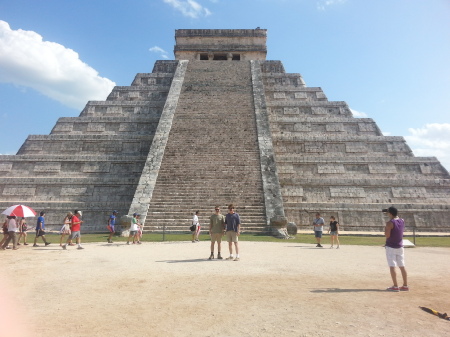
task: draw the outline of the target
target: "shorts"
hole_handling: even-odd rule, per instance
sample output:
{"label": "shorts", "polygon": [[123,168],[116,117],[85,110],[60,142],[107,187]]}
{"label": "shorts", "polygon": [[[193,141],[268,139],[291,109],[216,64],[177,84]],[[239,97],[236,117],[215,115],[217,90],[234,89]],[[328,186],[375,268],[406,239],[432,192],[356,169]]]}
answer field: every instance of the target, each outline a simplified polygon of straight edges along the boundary
{"label": "shorts", "polygon": [[339,235],[338,234],[338,232],[336,231],[330,231],[330,235],[333,236]]}
{"label": "shorts", "polygon": [[233,242],[237,243],[238,241],[238,237],[237,232],[233,231],[228,231],[226,232],[227,242]]}
{"label": "shorts", "polygon": [[43,236],[45,235],[45,231],[44,231],[40,229],[36,230],[36,237]]}
{"label": "shorts", "polygon": [[211,242],[216,242],[221,243],[223,234],[221,233],[211,233]]}
{"label": "shorts", "polygon": [[315,231],[315,237],[317,238],[321,238],[322,236],[322,231]]}
{"label": "shorts", "polygon": [[403,267],[405,266],[404,257],[404,249],[403,247],[399,248],[393,248],[385,246],[386,252],[386,256],[389,267],[394,267],[398,266],[399,267]]}
{"label": "shorts", "polygon": [[133,231],[130,231],[130,236],[135,236],[137,234],[137,230]]}
{"label": "shorts", "polygon": [[114,225],[109,225],[109,228],[108,228],[110,232],[111,233],[115,233],[115,230]]}
{"label": "shorts", "polygon": [[72,240],[76,238],[81,238],[81,234],[80,231],[72,231],[71,235],[70,236],[70,240]]}

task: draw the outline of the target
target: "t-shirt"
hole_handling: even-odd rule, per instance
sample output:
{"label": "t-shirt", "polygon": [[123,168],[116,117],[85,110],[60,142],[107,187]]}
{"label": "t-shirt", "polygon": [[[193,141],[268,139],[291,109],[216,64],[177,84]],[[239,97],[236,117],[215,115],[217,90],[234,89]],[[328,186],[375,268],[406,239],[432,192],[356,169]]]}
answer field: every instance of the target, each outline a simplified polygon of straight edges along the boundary
{"label": "t-shirt", "polygon": [[40,230],[40,229],[44,230],[45,228],[45,220],[43,216],[39,216],[41,217],[38,217],[37,221],[36,230]]}
{"label": "t-shirt", "polygon": [[115,215],[111,215],[110,217],[110,221],[109,222],[110,226],[114,226],[116,221],[116,217]]}
{"label": "t-shirt", "polygon": [[337,221],[330,221],[330,231],[337,231],[337,227],[338,223]]}
{"label": "t-shirt", "polygon": [[73,215],[71,220],[72,222],[72,229],[71,227],[72,232],[75,232],[80,231],[81,224],[78,222],[80,222],[79,218],[75,215]]}
{"label": "t-shirt", "polygon": [[318,218],[314,219],[313,223],[316,225],[322,225],[320,226],[314,226],[314,230],[317,231],[323,231],[323,229],[324,219],[320,217],[321,218]]}
{"label": "t-shirt", "polygon": [[224,231],[225,217],[223,214],[214,214],[210,216],[211,233],[221,233]]}
{"label": "t-shirt", "polygon": [[225,219],[226,227],[226,231],[233,231],[237,232],[238,230],[238,225],[240,225],[240,218],[238,213],[231,213],[233,214],[227,213]]}
{"label": "t-shirt", "polygon": [[131,222],[130,231],[136,231],[138,230],[137,219],[133,217],[132,221]]}
{"label": "t-shirt", "polygon": [[394,218],[396,219],[391,219],[391,223],[393,224],[393,227],[391,231],[390,236],[386,241],[386,246],[388,247],[395,248],[399,248],[403,247],[403,235],[405,224],[403,219],[399,218]]}
{"label": "t-shirt", "polygon": [[197,215],[194,215],[193,217],[193,221],[192,221],[194,225],[198,225],[199,224],[199,220]]}
{"label": "t-shirt", "polygon": [[17,230],[17,226],[16,221],[15,219],[9,219],[8,222],[8,231],[11,232],[15,232]]}

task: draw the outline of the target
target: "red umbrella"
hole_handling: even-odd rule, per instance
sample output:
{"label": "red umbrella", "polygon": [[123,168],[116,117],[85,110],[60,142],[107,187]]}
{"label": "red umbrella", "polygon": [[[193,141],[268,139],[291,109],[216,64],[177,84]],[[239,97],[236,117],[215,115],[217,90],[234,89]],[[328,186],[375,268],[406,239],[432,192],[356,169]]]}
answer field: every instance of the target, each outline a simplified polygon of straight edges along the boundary
{"label": "red umbrella", "polygon": [[27,206],[23,205],[15,205],[9,207],[1,213],[8,216],[27,217],[32,217],[36,215],[36,212],[31,208]]}

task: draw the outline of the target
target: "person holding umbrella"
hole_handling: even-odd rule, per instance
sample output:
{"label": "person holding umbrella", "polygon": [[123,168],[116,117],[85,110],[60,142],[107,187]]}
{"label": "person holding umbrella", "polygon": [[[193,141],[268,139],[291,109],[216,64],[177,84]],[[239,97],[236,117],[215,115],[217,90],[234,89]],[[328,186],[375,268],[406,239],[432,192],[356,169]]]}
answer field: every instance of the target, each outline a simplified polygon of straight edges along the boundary
{"label": "person holding umbrella", "polygon": [[45,244],[45,246],[47,246],[51,243],[49,242],[47,242],[45,236],[45,212],[41,210],[40,215],[37,220],[36,231],[36,235],[34,241],[33,247],[38,247],[37,242],[38,237],[41,237]]}
{"label": "person holding umbrella", "polygon": [[[8,229],[8,234],[9,238],[8,243],[12,238],[14,247],[15,247],[17,242],[16,237],[16,233],[18,229],[18,226],[15,220],[17,216],[20,217],[24,220],[25,217],[31,217],[36,215],[36,212],[31,208],[27,206],[21,205],[13,205],[4,210],[2,214],[6,215],[8,219],[6,225],[8,226],[7,231]],[[14,228],[14,234],[10,233],[12,228]],[[20,226],[23,225],[21,221]],[[22,227],[21,230],[22,233]],[[45,237],[44,240],[45,242]]]}

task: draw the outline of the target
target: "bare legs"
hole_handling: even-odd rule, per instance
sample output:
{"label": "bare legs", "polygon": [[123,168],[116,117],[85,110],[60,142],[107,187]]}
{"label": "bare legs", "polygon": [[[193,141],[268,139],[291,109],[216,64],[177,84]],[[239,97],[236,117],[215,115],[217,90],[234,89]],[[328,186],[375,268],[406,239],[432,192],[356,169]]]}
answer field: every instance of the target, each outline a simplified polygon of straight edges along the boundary
{"label": "bare legs", "polygon": [[[390,267],[390,272],[394,287],[398,287],[396,271],[395,267]],[[407,280],[407,272],[405,268],[406,267],[399,267],[400,269],[403,281],[403,286],[407,286],[408,285]]]}

